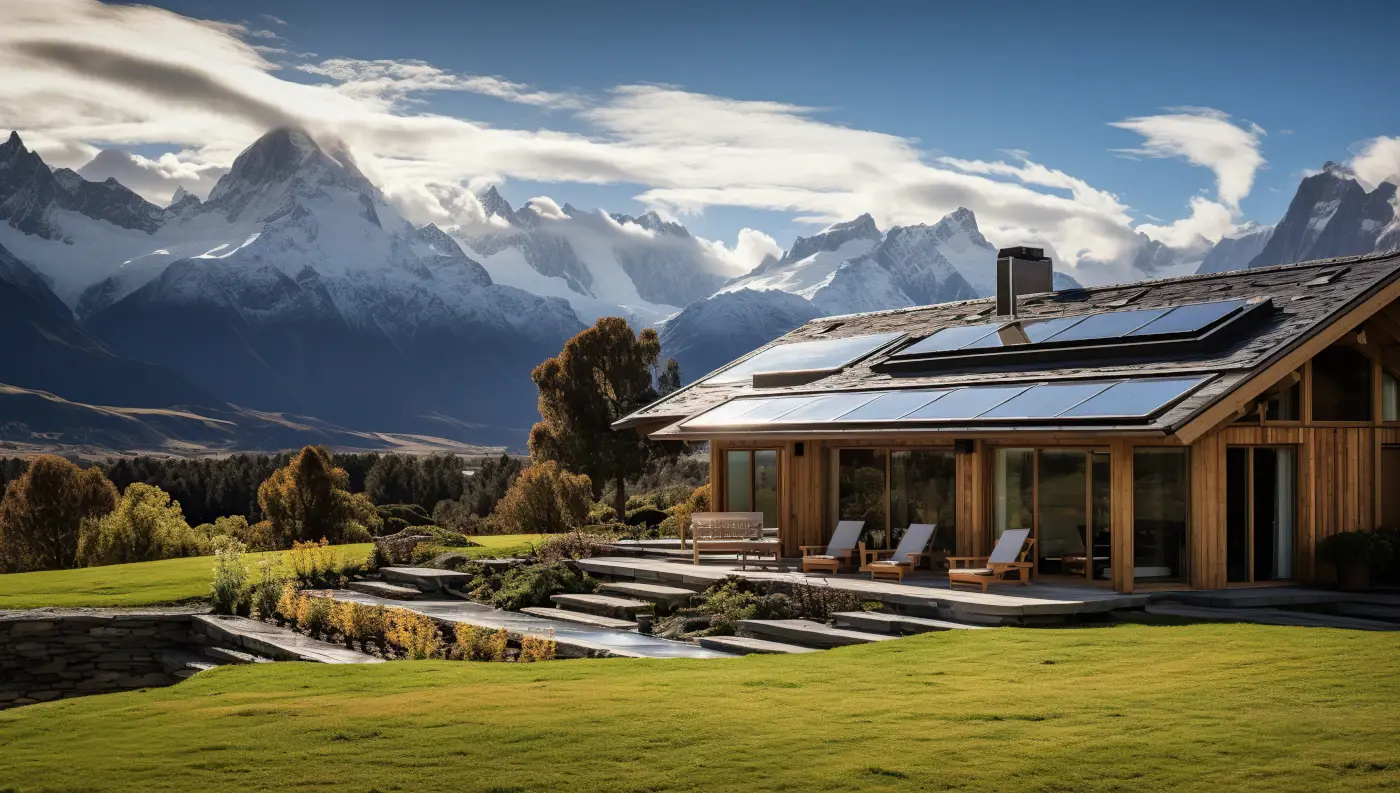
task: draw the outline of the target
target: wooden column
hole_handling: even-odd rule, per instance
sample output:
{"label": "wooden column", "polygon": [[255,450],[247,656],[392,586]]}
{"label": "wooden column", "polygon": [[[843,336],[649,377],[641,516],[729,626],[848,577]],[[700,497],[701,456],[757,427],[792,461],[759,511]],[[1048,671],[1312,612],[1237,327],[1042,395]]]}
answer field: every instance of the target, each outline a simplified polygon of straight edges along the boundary
{"label": "wooden column", "polygon": [[1189,456],[1191,497],[1189,550],[1191,587],[1199,589],[1222,589],[1226,582],[1226,498],[1225,445],[1223,431],[1216,431],[1202,437],[1192,444]]}
{"label": "wooden column", "polygon": [[1124,593],[1132,593],[1134,583],[1134,559],[1133,448],[1130,441],[1116,440],[1110,443],[1111,537],[1111,562],[1114,590]]}
{"label": "wooden column", "polygon": [[960,453],[956,455],[956,555],[965,556],[984,555],[989,531],[990,519],[988,513],[990,505],[987,492],[987,471],[989,467],[985,457],[991,452],[982,440],[973,441],[974,450],[970,453]]}

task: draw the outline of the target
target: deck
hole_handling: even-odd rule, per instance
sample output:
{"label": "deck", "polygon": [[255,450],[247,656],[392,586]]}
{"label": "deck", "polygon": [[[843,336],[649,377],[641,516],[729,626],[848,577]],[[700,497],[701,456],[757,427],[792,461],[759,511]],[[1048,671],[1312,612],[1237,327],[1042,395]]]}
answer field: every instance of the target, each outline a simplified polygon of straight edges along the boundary
{"label": "deck", "polygon": [[885,603],[904,613],[986,625],[1050,623],[1087,615],[1103,614],[1120,609],[1145,608],[1151,597],[1144,594],[1124,594],[1092,586],[1055,583],[994,584],[987,593],[969,589],[950,589],[947,578],[926,573],[910,576],[901,584],[871,580],[865,575],[810,575],[788,570],[755,569],[752,563],[744,568],[737,562],[694,564],[653,557],[608,556],[579,560],[579,568],[599,578],[665,583],[701,589],[732,574],[756,581],[777,581],[827,585],[857,594],[861,598]]}

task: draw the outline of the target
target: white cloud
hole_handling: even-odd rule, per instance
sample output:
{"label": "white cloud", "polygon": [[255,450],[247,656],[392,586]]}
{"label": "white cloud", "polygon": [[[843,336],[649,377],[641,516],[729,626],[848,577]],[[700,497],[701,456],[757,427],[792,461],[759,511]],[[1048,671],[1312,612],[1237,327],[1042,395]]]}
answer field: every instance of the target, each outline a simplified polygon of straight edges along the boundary
{"label": "white cloud", "polygon": [[[1011,163],[932,157],[913,139],[826,122],[818,109],[784,103],[709,96],[669,86],[623,85],[598,98],[548,91],[500,78],[457,74],[421,61],[367,61],[333,57],[299,68],[324,80],[315,84],[283,79],[254,34],[242,25],[195,20],[145,5],[102,5],[93,0],[0,4],[0,115],[55,164],[79,165],[93,155],[92,142],[124,147],[157,144],[178,150],[170,167],[227,167],[242,148],[271,126],[293,124],[341,142],[404,215],[413,221],[466,226],[484,220],[471,190],[512,179],[539,182],[637,185],[639,201],[669,216],[728,206],[788,212],[805,222],[827,224],[870,212],[881,225],[930,223],[962,205],[975,211],[984,233],[997,245],[1039,244],[1058,252],[1059,264],[1088,282],[1132,277],[1125,264],[1142,244],[1127,206],[1112,194],[1014,151]],[[1119,121],[1147,136],[1146,156],[1182,156],[1216,170],[1221,203],[1233,211],[1263,161],[1256,150],[1262,130],[1245,130],[1212,110]],[[429,91],[465,91],[559,111],[560,129],[495,127],[434,112],[419,101]],[[777,249],[767,236],[751,231],[723,250],[734,267]],[[1193,228],[1214,229],[1193,206]]]}
{"label": "white cloud", "polygon": [[114,149],[108,149],[77,170],[83,177],[92,181],[103,181],[108,178],[115,178],[125,186],[162,205],[167,204],[179,186],[203,199],[207,196],[215,182],[228,169],[224,166],[200,162],[192,152],[166,153],[154,159]]}
{"label": "white cloud", "polygon": [[1188,200],[1191,211],[1189,216],[1168,224],[1139,224],[1136,230],[1172,248],[1187,250],[1198,250],[1207,242],[1215,242],[1236,228],[1234,213],[1225,205],[1200,196],[1193,196]]}
{"label": "white cloud", "polygon": [[1388,181],[1400,186],[1400,137],[1391,137],[1381,136],[1365,141],[1359,145],[1357,155],[1348,163],[1360,182],[1369,190],[1373,189],[1382,182]]}
{"label": "white cloud", "polygon": [[1238,213],[1240,201],[1250,193],[1256,171],[1266,163],[1259,149],[1265,131],[1256,124],[1248,123],[1244,126],[1234,123],[1228,114],[1209,108],[1177,108],[1172,112],[1160,115],[1131,118],[1116,122],[1110,125],[1136,132],[1146,139],[1141,147],[1117,150],[1126,154],[1152,158],[1182,158],[1198,166],[1208,168],[1215,173],[1218,199],[1234,212]]}

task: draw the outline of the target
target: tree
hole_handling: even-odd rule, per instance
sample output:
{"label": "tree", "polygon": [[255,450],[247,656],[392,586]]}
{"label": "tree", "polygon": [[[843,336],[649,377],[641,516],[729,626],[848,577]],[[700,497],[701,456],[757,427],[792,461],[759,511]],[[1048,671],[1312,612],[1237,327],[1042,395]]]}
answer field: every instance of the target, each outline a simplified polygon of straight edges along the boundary
{"label": "tree", "polygon": [[130,484],[118,501],[114,510],[99,519],[89,519],[83,523],[78,545],[77,560],[80,565],[88,566],[127,563],[204,554],[209,550],[208,540],[197,534],[185,520],[178,501],[174,501],[162,489],[143,483]]}
{"label": "tree", "polygon": [[590,493],[592,486],[588,476],[571,474],[552,461],[544,461],[530,466],[519,475],[498,505],[492,519],[511,533],[556,533],[570,530],[582,525],[587,518],[591,502]]}
{"label": "tree", "polygon": [[98,518],[112,511],[117,503],[117,490],[98,467],[83,469],[63,458],[47,455],[33,459],[27,471],[8,484],[0,504],[0,572],[69,568],[76,567],[81,525],[87,520]]}
{"label": "tree", "polygon": [[600,498],[605,481],[615,481],[614,507],[620,515],[625,514],[627,480],[643,474],[655,460],[679,452],[680,444],[656,444],[637,432],[612,430],[611,423],[657,399],[652,377],[660,355],[660,340],[652,328],[635,335],[625,319],[606,316],[568,341],[560,355],[543,362],[531,372],[539,392],[538,408],[543,420],[532,427],[529,444],[534,459],[557,461],[570,470],[589,475],[595,499]]}
{"label": "tree", "polygon": [[657,387],[658,397],[665,397],[681,388],[682,380],[679,364],[674,358],[668,358],[664,368],[657,376]]}
{"label": "tree", "polygon": [[378,528],[380,521],[370,501],[361,494],[352,494],[347,490],[348,476],[344,469],[334,466],[329,452],[322,446],[304,447],[286,466],[274,472],[258,489],[258,502],[262,513],[272,525],[274,534],[284,543],[294,540],[311,541],[324,538],[334,543],[367,541],[373,529]]}

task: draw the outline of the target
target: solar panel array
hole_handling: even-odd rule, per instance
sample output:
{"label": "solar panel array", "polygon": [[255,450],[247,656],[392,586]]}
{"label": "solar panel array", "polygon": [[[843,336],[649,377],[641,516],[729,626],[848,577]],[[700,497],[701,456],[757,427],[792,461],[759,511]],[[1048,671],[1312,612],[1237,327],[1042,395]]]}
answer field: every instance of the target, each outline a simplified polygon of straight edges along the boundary
{"label": "solar panel array", "polygon": [[781,344],[767,349],[706,379],[705,384],[728,384],[749,382],[756,373],[837,370],[904,336],[903,332],[886,333]]}
{"label": "solar panel array", "polygon": [[[1236,299],[1170,307],[1126,310],[1038,320],[1022,320],[1017,323],[1031,344],[1101,341],[1105,343],[1128,340],[1137,340],[1155,336],[1199,333],[1242,309],[1248,301]],[[945,328],[896,353],[895,358],[968,350],[1024,346],[1015,335],[1000,331],[1009,325],[1003,322]]]}
{"label": "solar panel array", "polygon": [[971,386],[952,388],[830,393],[734,399],[682,423],[688,430],[833,423],[839,424],[903,422],[986,421],[1065,419],[1143,419],[1151,416],[1204,383],[1206,377],[1181,377],[1003,386]]}

